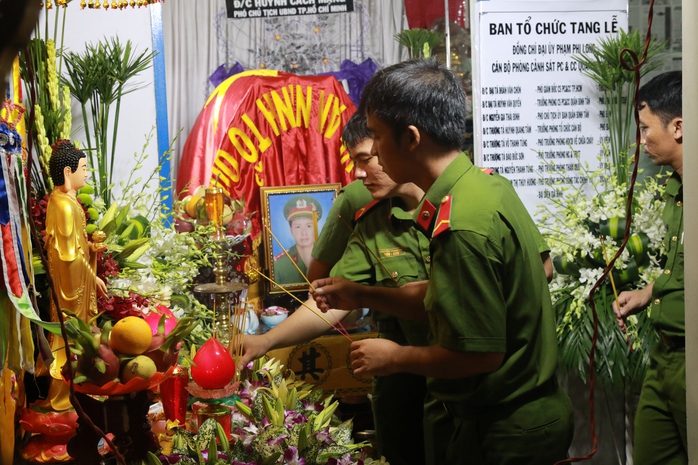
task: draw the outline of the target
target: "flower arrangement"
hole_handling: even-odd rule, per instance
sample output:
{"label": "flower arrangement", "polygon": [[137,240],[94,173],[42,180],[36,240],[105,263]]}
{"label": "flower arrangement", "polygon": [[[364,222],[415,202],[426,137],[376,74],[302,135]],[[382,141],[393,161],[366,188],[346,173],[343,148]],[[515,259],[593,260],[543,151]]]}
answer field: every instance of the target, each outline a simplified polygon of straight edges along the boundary
{"label": "flower arrangement", "polygon": [[[28,98],[26,105],[35,115],[31,129],[35,158],[39,162],[32,165],[32,181],[36,195],[41,198],[54,188],[48,172],[48,163],[52,152],[51,145],[61,139],[69,139],[72,128],[72,119],[69,88],[59,85],[59,71],[61,63],[60,46],[57,51],[56,38],[40,38],[41,28],[37,28],[37,35],[20,54],[20,73]],[[57,10],[55,14],[57,20],[59,14]]]}
{"label": "flower arrangement", "polygon": [[339,403],[330,396],[323,399],[323,392],[295,380],[292,371],[284,371],[279,361],[261,359],[252,363],[245,371],[241,390],[233,400],[233,439],[229,441],[224,431],[213,419],[206,420],[195,434],[183,429],[175,428],[171,454],[156,457],[153,453],[149,457],[149,465],[181,464],[240,465],[282,464],[287,465],[367,465],[386,462],[378,462],[366,457],[363,450],[369,443],[351,443],[352,420],[340,422],[334,414]]}
{"label": "flower arrangement", "polygon": [[[617,177],[608,168],[609,164],[601,158],[601,166],[593,171],[588,164],[580,163],[580,174],[588,180],[583,187],[559,186],[558,197],[551,199],[551,203],[539,208],[538,215],[542,223],[541,229],[549,244],[557,273],[550,286],[553,303],[557,317],[557,330],[563,368],[576,373],[583,379],[587,379],[593,319],[588,303],[589,292],[606,267],[606,263],[618,251],[624,235],[626,218],[627,184],[618,184]],[[627,334],[621,333],[612,309],[615,294],[623,290],[641,288],[654,280],[661,271],[660,258],[663,254],[664,229],[662,219],[664,188],[658,176],[645,178],[636,188],[630,239],[620,259],[615,264],[611,275],[596,294],[595,300],[599,321],[599,334],[596,350],[596,373],[601,380],[610,383],[623,380],[634,382],[642,380],[650,348],[656,337],[645,312],[629,317]]]}
{"label": "flower arrangement", "polygon": [[200,247],[194,234],[177,234],[171,213],[163,209],[159,186],[154,192],[149,192],[150,185],[158,180],[159,164],[148,176],[138,176],[146,156],[147,146],[152,137],[152,131],[147,137],[141,154],[136,155],[136,164],[128,179],[121,183],[122,194],[105,212],[98,224],[99,229],[106,233],[107,250],[98,264],[98,274],[105,280],[111,296],[101,299],[99,306],[114,319],[135,314],[146,316],[161,304],[170,309],[176,318],[191,317],[199,322],[186,339],[187,343],[200,345],[210,337],[211,311],[194,297],[191,288],[201,268],[209,265],[209,260],[206,251]]}
{"label": "flower arrangement", "polygon": [[[550,287],[557,318],[557,330],[563,368],[578,375],[585,381],[589,375],[589,354],[595,324],[589,301],[589,293],[619,249],[624,237],[627,222],[630,161],[629,153],[633,145],[630,138],[635,90],[635,73],[624,70],[621,64],[621,53],[626,49],[624,58],[642,55],[644,43],[638,31],[621,33],[602,39],[591,49],[591,53],[572,57],[582,65],[583,73],[593,79],[603,91],[609,132],[608,145],[602,145],[598,168],[593,168],[577,159],[581,177],[587,180],[580,187],[555,185],[556,193],[548,204],[539,206],[538,213],[542,231],[548,240],[557,274]],[[632,218],[629,241],[608,277],[593,296],[598,318],[598,336],[595,351],[595,375],[605,384],[624,383],[631,385],[642,380],[648,360],[649,350],[657,338],[645,312],[629,318],[627,334],[622,334],[611,306],[621,290],[641,288],[654,280],[660,272],[664,232],[662,217],[664,188],[659,176],[645,176],[643,181],[634,186],[634,196],[630,211]],[[646,61],[639,74],[643,75],[661,64],[659,53],[664,45],[654,41],[650,45]],[[557,171],[551,163],[550,171]]]}

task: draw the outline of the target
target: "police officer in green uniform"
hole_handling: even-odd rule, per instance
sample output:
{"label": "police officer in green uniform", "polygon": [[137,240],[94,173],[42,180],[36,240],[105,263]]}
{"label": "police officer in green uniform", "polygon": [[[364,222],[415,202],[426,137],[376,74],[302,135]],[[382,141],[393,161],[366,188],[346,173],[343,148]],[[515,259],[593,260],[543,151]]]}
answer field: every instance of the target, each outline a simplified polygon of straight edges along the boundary
{"label": "police officer in green uniform", "polygon": [[284,216],[289,223],[290,228],[295,244],[285,252],[283,251],[274,257],[274,280],[280,284],[306,283],[304,278],[307,274],[307,266],[311,260],[311,254],[317,238],[318,226],[318,221],[322,216],[322,207],[316,199],[308,195],[298,195],[292,197],[286,202],[283,212]]}
{"label": "police officer in green uniform", "polygon": [[[311,281],[329,276],[331,268],[340,260],[348,242],[355,224],[356,212],[373,200],[370,192],[363,184],[363,180],[357,179],[341,189],[330,210],[326,217],[325,224],[312,252],[312,259],[308,269],[307,277]],[[353,150],[362,142],[367,138],[363,137],[351,146]],[[363,148],[364,153],[370,152],[370,144]],[[345,145],[350,144],[345,140]],[[361,151],[352,150],[357,153]]]}
{"label": "police officer in green uniform", "polygon": [[386,375],[402,371],[429,376],[428,390],[453,415],[455,428],[448,445],[446,464],[551,464],[566,457],[573,433],[572,404],[556,383],[557,349],[554,317],[545,274],[530,216],[507,180],[479,171],[459,149],[465,129],[465,95],[457,76],[434,60],[412,60],[380,70],[365,88],[360,109],[366,113],[374,141],[372,153],[378,157],[386,173],[398,183],[413,182],[427,193],[413,219],[430,239],[431,266],[429,283],[391,288],[366,287],[333,277],[313,282],[315,299],[321,309],[366,306],[383,310],[399,307],[407,316],[428,321],[430,345],[405,347],[380,338],[353,342],[351,356],[355,374]]}
{"label": "police officer in green uniform", "polygon": [[[375,157],[369,156],[355,158],[357,178],[362,179],[375,199],[356,214],[356,234],[351,236],[341,259],[332,270],[331,274],[362,284],[392,287],[428,279],[429,253],[429,240],[416,229],[412,219],[412,214],[424,192],[412,183],[398,185],[384,174]],[[426,377],[409,373],[396,373],[389,376],[373,376],[372,406],[379,451],[392,464],[444,464],[446,439],[452,432],[452,421],[443,406],[428,395]],[[373,318],[377,325],[380,337],[402,345],[427,345],[428,326],[420,322],[401,318],[381,312],[373,312]]]}
{"label": "police officer in green uniform", "polygon": [[660,341],[651,351],[650,364],[643,383],[635,419],[633,460],[636,465],[684,465],[688,463],[686,404],[685,359],[684,268],[684,247],[682,165],[682,75],[680,70],[657,76],[642,87],[638,93],[641,137],[644,151],[655,165],[672,167],[673,173],[666,184],[666,204],[663,215],[667,230],[664,242],[666,249],[666,262],[664,272],[652,283],[640,290],[622,292],[618,297],[620,308],[613,304],[620,326],[625,331],[625,318],[646,308],[653,324],[660,336]]}
{"label": "police officer in green uniform", "polygon": [[[370,152],[372,141],[366,127],[365,115],[358,113],[347,122],[343,136],[355,165],[355,175],[363,190],[371,196],[370,202],[352,212],[347,207],[362,191],[352,188],[342,195],[350,194],[337,214],[334,230],[338,237],[327,234],[327,222],[313,253],[321,246],[317,256],[328,261],[332,260],[332,252],[324,249],[334,246],[341,251],[341,258],[332,271],[332,275],[341,275],[361,283],[393,286],[426,279],[429,259],[428,239],[417,231],[410,215],[424,194],[415,184],[398,185],[386,176]],[[446,442],[452,431],[452,422],[440,402],[427,398],[426,377],[400,372],[390,376],[374,378],[372,401],[379,451],[393,465],[439,465],[444,463]],[[286,320],[264,335],[245,337],[242,365],[272,349],[305,342],[326,332],[328,326],[306,307],[300,307]],[[423,345],[427,343],[427,326],[418,322],[400,319],[383,313],[374,313],[380,336],[401,344]],[[348,312],[334,311],[336,319],[341,320]],[[428,454],[425,458],[425,441]],[[314,306],[312,299],[308,304]]]}

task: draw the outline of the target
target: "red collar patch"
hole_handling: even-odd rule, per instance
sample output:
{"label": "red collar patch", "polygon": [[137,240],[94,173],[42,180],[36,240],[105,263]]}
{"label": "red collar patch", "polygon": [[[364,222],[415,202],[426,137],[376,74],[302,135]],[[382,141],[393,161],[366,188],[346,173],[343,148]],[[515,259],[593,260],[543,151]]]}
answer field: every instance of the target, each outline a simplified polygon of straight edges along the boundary
{"label": "red collar patch", "polygon": [[358,221],[358,219],[371,209],[374,206],[380,201],[378,200],[373,200],[366,205],[362,208],[358,210],[357,211],[355,215],[354,221]]}
{"label": "red collar patch", "polygon": [[436,212],[436,208],[429,200],[425,199],[419,212],[416,220],[418,224],[423,230],[428,232],[433,221]]}
{"label": "red collar patch", "polygon": [[452,195],[446,195],[443,199],[440,205],[434,229],[432,234],[432,238],[435,237],[450,228],[450,220],[452,204]]}
{"label": "red collar patch", "polygon": [[[274,261],[277,261],[287,256],[286,252],[282,251],[282,252],[278,254],[274,257]],[[290,255],[289,253],[289,257],[293,262],[298,263],[298,255],[296,254]]]}

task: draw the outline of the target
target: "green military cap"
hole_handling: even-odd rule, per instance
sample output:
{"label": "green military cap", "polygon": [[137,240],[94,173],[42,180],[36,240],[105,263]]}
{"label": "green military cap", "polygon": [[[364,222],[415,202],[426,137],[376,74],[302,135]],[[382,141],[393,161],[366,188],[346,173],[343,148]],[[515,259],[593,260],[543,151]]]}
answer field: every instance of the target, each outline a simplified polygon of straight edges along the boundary
{"label": "green military cap", "polygon": [[314,211],[318,220],[322,217],[322,207],[318,201],[314,198],[312,196],[303,194],[292,197],[285,204],[283,212],[285,217],[289,222],[302,215],[313,216]]}

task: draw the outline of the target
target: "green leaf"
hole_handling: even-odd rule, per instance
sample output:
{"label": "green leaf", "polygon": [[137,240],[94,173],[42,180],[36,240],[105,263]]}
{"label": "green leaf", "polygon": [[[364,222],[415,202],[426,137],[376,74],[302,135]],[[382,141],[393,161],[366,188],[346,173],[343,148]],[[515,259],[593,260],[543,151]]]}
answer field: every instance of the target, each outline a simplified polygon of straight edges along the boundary
{"label": "green leaf", "polygon": [[114,259],[118,262],[124,260],[132,260],[132,255],[142,247],[146,246],[150,247],[149,238],[139,238],[128,242],[119,253],[114,256]]}
{"label": "green leaf", "polygon": [[227,451],[230,449],[229,440],[227,435],[224,429],[220,423],[216,422],[218,440],[220,441],[221,445],[223,451]]}
{"label": "green leaf", "polygon": [[149,451],[148,450],[147,457],[147,464],[150,465],[162,465],[161,461],[159,459],[156,455]]}
{"label": "green leaf", "polygon": [[[218,456],[218,450],[217,446],[216,439],[215,437],[212,437],[209,442],[208,451],[208,458],[212,460]],[[217,421],[216,424],[218,424]]]}
{"label": "green leaf", "polygon": [[282,452],[275,452],[268,457],[264,460],[262,461],[261,465],[274,465],[278,459],[282,456]]}

